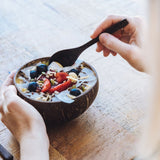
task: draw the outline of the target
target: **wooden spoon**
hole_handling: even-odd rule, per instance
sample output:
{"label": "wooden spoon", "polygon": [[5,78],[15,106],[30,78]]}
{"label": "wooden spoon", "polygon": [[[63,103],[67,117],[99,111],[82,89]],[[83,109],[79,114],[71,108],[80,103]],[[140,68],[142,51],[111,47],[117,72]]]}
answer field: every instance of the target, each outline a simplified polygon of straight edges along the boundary
{"label": "wooden spoon", "polygon": [[[89,47],[99,41],[99,36],[95,37],[97,38],[91,40],[85,44],[79,47],[75,48],[62,50],[57,52],[53,54],[49,60],[49,64],[54,61],[60,63],[63,67],[68,66],[69,66],[73,65],[82,52]],[[113,25],[102,32],[103,33],[108,33],[112,34],[122,28],[126,26],[129,22],[128,23],[127,19],[125,19]]]}
{"label": "wooden spoon", "polygon": [[0,143],[0,154],[4,160],[13,160],[15,158],[3,147]]}

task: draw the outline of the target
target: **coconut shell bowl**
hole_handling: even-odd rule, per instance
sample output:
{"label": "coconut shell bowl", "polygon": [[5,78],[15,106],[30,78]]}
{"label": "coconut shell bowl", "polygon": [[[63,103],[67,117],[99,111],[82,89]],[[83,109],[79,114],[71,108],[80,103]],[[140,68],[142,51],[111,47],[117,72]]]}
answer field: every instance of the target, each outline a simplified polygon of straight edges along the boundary
{"label": "coconut shell bowl", "polygon": [[[19,96],[26,101],[35,107],[39,112],[42,116],[44,120],[47,125],[54,125],[66,122],[76,118],[86,111],[91,105],[95,99],[97,95],[99,87],[99,83],[98,76],[94,68],[89,64],[83,61],[79,60],[78,61],[79,64],[68,67],[69,68],[65,67],[65,71],[64,71],[62,65],[61,71],[58,72],[66,72],[67,72],[69,76],[68,77],[74,73],[70,74],[69,70],[73,71],[75,71],[71,69],[80,68],[81,68],[89,70],[88,74],[92,74],[92,78],[87,82],[88,79],[84,80],[84,76],[82,72],[81,78],[80,76],[78,76],[81,80],[78,82],[79,84],[72,84],[67,92],[65,91],[62,91],[67,94],[72,91],[70,89],[75,90],[76,85],[77,85],[79,91],[80,89],[80,94],[76,95],[77,96],[73,95],[67,97],[71,100],[69,102],[65,102],[67,101],[62,99],[66,96],[60,96],[63,98],[57,98],[58,92],[59,91],[55,91],[52,95],[55,94],[55,97],[51,100],[44,100],[36,98],[33,98],[32,93],[34,96],[34,92],[28,91],[29,90],[26,91],[27,86],[31,79],[30,77],[29,70],[28,73],[24,73],[25,69],[28,68],[32,70],[33,68],[36,69],[36,67],[40,64],[45,62],[47,67],[47,71],[46,73],[48,73],[48,69],[49,67],[47,63],[49,62],[49,57],[43,57],[45,58],[40,58],[27,63],[20,68],[19,68],[14,77],[14,84],[16,87]],[[87,89],[81,88],[80,88],[83,83],[83,81]],[[19,79],[20,76],[22,76],[22,80],[21,78]],[[54,76],[58,75],[54,73]],[[26,95],[30,93],[30,96]],[[43,86],[44,84],[42,86],[43,90],[44,90]],[[24,85],[26,87],[21,87]],[[49,93],[47,95],[51,96]],[[75,77],[72,79],[75,80]],[[64,82],[61,83],[65,83],[65,80]],[[39,93],[42,95],[44,94]],[[37,77],[39,76],[38,74]],[[55,81],[57,84],[56,80]],[[46,94],[45,97],[46,99]]]}

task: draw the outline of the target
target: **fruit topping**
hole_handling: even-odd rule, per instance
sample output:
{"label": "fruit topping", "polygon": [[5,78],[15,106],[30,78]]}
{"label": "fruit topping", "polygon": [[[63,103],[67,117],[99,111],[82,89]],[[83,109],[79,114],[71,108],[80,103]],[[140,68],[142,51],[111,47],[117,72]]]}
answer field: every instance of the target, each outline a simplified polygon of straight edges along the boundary
{"label": "fruit topping", "polygon": [[42,90],[40,91],[42,92],[46,92],[51,88],[51,84],[49,79],[45,79]]}
{"label": "fruit topping", "polygon": [[70,94],[74,96],[78,96],[82,93],[81,92],[79,89],[75,88],[70,90]]}
{"label": "fruit topping", "polygon": [[33,79],[37,77],[38,75],[36,70],[32,70],[31,69],[30,74],[31,79]]}
{"label": "fruit topping", "polygon": [[[57,98],[63,102],[68,103],[69,103],[73,102],[75,98],[80,95],[91,87],[96,78],[90,69],[86,67],[84,67],[83,63],[78,64],[80,65],[75,64],[74,66],[64,67],[58,63],[57,62],[53,62],[49,65],[48,66],[48,61],[42,61],[35,65],[24,68],[21,72],[20,70],[19,75],[16,79],[16,82],[19,87],[24,94],[28,97],[32,97],[36,100],[45,101],[57,101]],[[31,76],[28,76],[28,72],[29,74]]]}
{"label": "fruit topping", "polygon": [[47,72],[47,65],[43,64],[41,64],[37,66],[37,70],[38,74],[41,74],[43,72]]}
{"label": "fruit topping", "polygon": [[58,83],[62,83],[63,81],[67,80],[67,76],[69,75],[65,72],[60,72],[56,73],[56,79]]}
{"label": "fruit topping", "polygon": [[71,79],[72,83],[76,83],[78,81],[78,77],[76,73],[72,72],[70,72],[68,77],[67,78]]}
{"label": "fruit topping", "polygon": [[39,85],[35,82],[30,82],[28,86],[28,90],[31,92],[35,92],[38,86]]}
{"label": "fruit topping", "polygon": [[53,93],[56,91],[60,92],[65,90],[69,87],[70,87],[72,83],[70,79],[65,82],[63,82],[63,83],[56,86],[50,89],[49,92],[50,93],[52,94]]}

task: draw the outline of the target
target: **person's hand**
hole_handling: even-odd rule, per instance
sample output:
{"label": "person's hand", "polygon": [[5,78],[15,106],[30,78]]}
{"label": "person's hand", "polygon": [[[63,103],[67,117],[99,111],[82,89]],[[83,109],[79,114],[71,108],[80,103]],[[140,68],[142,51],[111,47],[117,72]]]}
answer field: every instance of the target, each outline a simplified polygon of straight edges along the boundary
{"label": "person's hand", "polygon": [[[133,18],[120,16],[109,16],[105,21],[101,23],[91,36],[91,38],[96,38],[100,33],[99,42],[97,43],[97,47],[96,51],[99,52],[103,51],[103,54],[106,58],[110,53],[114,56],[118,55],[117,54],[117,53],[125,59],[132,66],[136,69],[140,71],[146,71],[146,64],[145,55],[142,50],[142,46],[143,42],[142,43],[144,29],[142,20],[140,18],[136,17]],[[129,21],[129,24],[125,27],[112,35],[107,33],[103,33],[101,34],[102,31],[125,18]]]}
{"label": "person's hand", "polygon": [[17,97],[17,92],[15,86],[12,85],[12,84],[14,73],[11,73],[7,78],[5,82],[2,85],[0,89],[0,109],[1,119],[2,121],[12,133],[20,144],[21,155],[21,159],[26,160],[24,159],[45,160],[49,159],[48,154],[49,142],[48,137],[46,132],[46,128],[43,120],[41,116],[35,108],[31,105],[26,102],[18,96]]}

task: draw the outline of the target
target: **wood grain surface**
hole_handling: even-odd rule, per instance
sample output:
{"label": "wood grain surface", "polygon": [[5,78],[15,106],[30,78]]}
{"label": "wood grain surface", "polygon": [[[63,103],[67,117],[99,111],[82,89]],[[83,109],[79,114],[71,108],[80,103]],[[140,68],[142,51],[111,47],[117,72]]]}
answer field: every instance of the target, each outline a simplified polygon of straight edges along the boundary
{"label": "wood grain surface", "polygon": [[[95,45],[85,51],[80,58],[93,65],[98,73],[100,82],[100,87],[98,95],[91,107],[80,117],[68,123],[58,127],[52,127],[48,128],[48,133],[50,140],[50,160],[130,160],[136,153],[135,144],[136,144],[144,116],[145,107],[144,102],[145,98],[145,94],[149,84],[149,77],[145,74],[136,71],[132,68],[119,56],[115,57],[111,56],[104,58],[101,53],[95,53]],[[90,40],[90,35],[99,23],[106,17],[111,14],[120,14],[134,16],[138,14],[143,16],[145,12],[143,4],[138,1],[132,0],[101,0],[97,1],[93,0],[41,0],[1,0],[0,3],[0,85],[11,70],[18,68],[27,62],[36,58],[50,55],[59,50],[78,46]],[[0,122],[0,143],[6,147],[18,160],[19,158],[19,147],[16,141],[6,127]]]}

